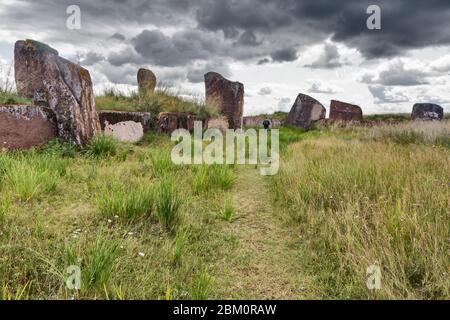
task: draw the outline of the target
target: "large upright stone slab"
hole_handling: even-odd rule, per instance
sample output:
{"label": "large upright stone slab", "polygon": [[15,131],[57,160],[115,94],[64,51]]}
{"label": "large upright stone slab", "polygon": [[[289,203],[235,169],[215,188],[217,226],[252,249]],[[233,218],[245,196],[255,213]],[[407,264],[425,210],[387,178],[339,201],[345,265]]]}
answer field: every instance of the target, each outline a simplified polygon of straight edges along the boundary
{"label": "large upright stone slab", "polygon": [[139,94],[143,95],[154,92],[156,87],[156,82],[157,80],[155,75],[152,71],[147,69],[142,68],[138,70],[137,79],[139,91]]}
{"label": "large upright stone slab", "polygon": [[444,117],[444,109],[440,106],[436,104],[426,103],[418,103],[413,106],[412,117],[411,115],[412,120],[442,120]]}
{"label": "large upright stone slab", "polygon": [[229,81],[219,74],[214,72],[210,72],[205,75],[206,102],[218,106],[220,112],[228,118],[229,127],[235,129],[241,127],[241,121],[243,114],[244,92],[244,86],[242,83]]}
{"label": "large upright stone slab", "polygon": [[352,121],[363,122],[363,114],[362,110],[359,106],[339,101],[333,100],[332,99],[330,107],[330,120],[335,121]]}
{"label": "large upright stone slab", "polygon": [[20,105],[0,105],[0,149],[4,148],[9,149],[26,149],[46,143],[57,135],[56,117],[52,110],[43,107]]}
{"label": "large upright stone slab", "polygon": [[309,129],[315,122],[325,119],[326,111],[325,107],[319,102],[315,99],[307,95],[299,94],[286,120],[285,124],[301,127],[305,129]]}
{"label": "large upright stone slab", "polygon": [[35,99],[41,105],[46,105],[55,112],[57,122],[58,134],[61,138],[71,141],[82,147],[86,145],[88,141],[100,131],[100,124],[96,110],[91,77],[87,70],[59,56],[57,51],[42,43],[31,40],[19,41],[15,45],[15,70],[16,86],[19,94]]}

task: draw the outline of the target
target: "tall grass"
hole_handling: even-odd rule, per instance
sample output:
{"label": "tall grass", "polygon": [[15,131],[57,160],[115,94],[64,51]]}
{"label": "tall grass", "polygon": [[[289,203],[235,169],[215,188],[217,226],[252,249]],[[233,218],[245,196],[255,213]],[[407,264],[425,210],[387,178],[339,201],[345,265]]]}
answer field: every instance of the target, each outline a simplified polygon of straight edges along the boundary
{"label": "tall grass", "polygon": [[124,220],[129,220],[141,217],[149,217],[153,211],[154,197],[154,190],[152,185],[135,183],[130,185],[122,182],[114,182],[107,184],[104,190],[97,195],[97,205],[101,213],[109,217],[113,217],[117,216]]}
{"label": "tall grass", "polygon": [[[449,151],[425,146],[392,144],[387,142],[345,140],[332,137],[325,137],[294,144],[278,175],[274,179],[273,191],[278,201],[289,213],[288,220],[297,224],[308,249],[311,270],[327,298],[391,298],[446,299],[450,298],[448,275],[449,248],[448,241],[450,230],[448,211],[450,195],[448,184],[450,180]],[[382,269],[382,289],[374,293],[366,288],[366,268],[378,262]]]}
{"label": "tall grass", "polygon": [[156,205],[156,213],[159,220],[162,226],[164,226],[168,230],[172,230],[180,220],[180,209],[182,202],[179,192],[175,186],[174,182],[170,179],[167,179],[160,181],[156,188],[156,195],[155,199]]}
{"label": "tall grass", "polygon": [[368,132],[369,137],[378,141],[389,140],[401,144],[416,144],[418,143],[423,144],[438,145],[450,148],[450,120],[446,120],[437,122],[427,121],[422,121],[406,122],[401,124],[393,125],[385,124],[373,127]]}
{"label": "tall grass", "polygon": [[101,288],[107,284],[113,272],[119,256],[119,252],[120,244],[117,240],[105,239],[100,236],[97,236],[96,242],[89,251],[82,269],[82,292],[86,292],[87,290]]}
{"label": "tall grass", "polygon": [[206,270],[201,270],[194,278],[191,285],[191,289],[190,296],[191,300],[207,300],[209,297],[211,293],[212,278]]}
{"label": "tall grass", "polygon": [[114,156],[117,154],[119,145],[118,141],[108,136],[102,135],[98,135],[90,140],[85,151],[87,156],[97,159],[102,158]]}
{"label": "tall grass", "polygon": [[220,165],[199,165],[193,167],[192,189],[195,194],[207,193],[218,189],[221,190],[228,190],[234,185],[235,177],[233,171],[230,166]]}
{"label": "tall grass", "polygon": [[67,160],[48,155],[41,155],[34,151],[29,152],[24,152],[13,154],[0,154],[0,177],[3,187],[10,191],[12,195],[22,201],[28,201],[38,196],[54,192],[58,182],[59,177],[65,175],[68,164]]}
{"label": "tall grass", "polygon": [[137,111],[150,112],[156,115],[161,112],[184,112],[198,115],[204,118],[218,115],[218,111],[217,106],[205,103],[203,100],[196,98],[191,99],[185,98],[181,92],[167,86],[159,86],[154,93],[139,94],[136,92],[131,92],[127,95],[116,90],[112,89],[106,90],[103,95],[96,98],[96,105],[99,110]]}

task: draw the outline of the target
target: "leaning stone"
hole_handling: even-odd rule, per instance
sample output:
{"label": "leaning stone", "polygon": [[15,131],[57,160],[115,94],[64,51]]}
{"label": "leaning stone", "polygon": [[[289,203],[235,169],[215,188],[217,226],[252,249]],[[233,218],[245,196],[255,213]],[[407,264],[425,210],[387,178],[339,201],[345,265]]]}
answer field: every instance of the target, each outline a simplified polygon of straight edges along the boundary
{"label": "leaning stone", "polygon": [[110,124],[106,123],[104,132],[105,136],[109,136],[114,138],[119,141],[124,142],[134,143],[138,142],[143,138],[144,132],[142,124],[138,122],[130,121],[123,122],[119,122],[115,124]]}
{"label": "leaning stone", "polygon": [[413,106],[412,117],[411,115],[412,120],[442,120],[444,117],[444,109],[440,106],[436,104],[426,103],[418,103]]}
{"label": "leaning stone", "polygon": [[330,121],[356,121],[363,122],[363,114],[362,110],[359,106],[339,101],[333,100],[332,99],[330,109]]}
{"label": "leaning stone", "polygon": [[140,95],[141,94],[145,94],[152,93],[155,91],[156,85],[157,80],[155,74],[151,71],[150,70],[141,68],[138,72],[137,77],[138,86]]}
{"label": "leaning stone", "polygon": [[214,72],[205,73],[205,80],[206,102],[213,105],[216,105],[221,113],[227,116],[230,128],[236,129],[241,127],[241,121],[243,114],[244,92],[244,86],[242,83],[229,81],[219,74]]}
{"label": "leaning stone", "polygon": [[90,73],[80,66],[60,57],[57,51],[42,43],[32,40],[16,41],[15,48],[15,70],[16,86],[19,94],[30,98],[34,98],[39,105],[46,105],[54,111],[56,116],[59,137],[73,142],[82,147],[94,136],[100,131],[100,125],[95,107],[95,101]]}
{"label": "leaning stone", "polygon": [[142,123],[141,124],[145,132],[146,132],[154,128],[154,120],[150,112],[132,112],[110,111],[99,111],[98,114],[102,130],[105,130],[106,123],[112,124],[114,125],[120,122],[131,121]]}
{"label": "leaning stone", "polygon": [[44,144],[57,136],[56,118],[54,112],[48,108],[35,106],[15,105],[7,105],[5,106],[0,106],[0,149],[4,148],[9,149],[26,149]]}
{"label": "leaning stone", "polygon": [[319,102],[315,99],[307,95],[299,94],[286,120],[286,124],[292,125],[308,129],[316,122],[325,119],[326,110],[324,106]]}

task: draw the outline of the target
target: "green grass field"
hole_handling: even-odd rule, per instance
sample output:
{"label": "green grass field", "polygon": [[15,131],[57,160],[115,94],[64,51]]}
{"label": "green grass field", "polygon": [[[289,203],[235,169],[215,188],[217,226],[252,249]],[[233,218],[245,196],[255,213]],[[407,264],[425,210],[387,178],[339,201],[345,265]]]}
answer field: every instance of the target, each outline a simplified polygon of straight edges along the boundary
{"label": "green grass field", "polygon": [[[168,136],[148,132],[139,144],[126,144],[101,136],[93,139],[85,151],[59,140],[54,140],[42,147],[22,152],[0,151],[0,299],[351,299],[449,299],[450,233],[449,193],[450,169],[450,122],[409,122],[406,115],[377,115],[365,117],[376,124],[372,126],[329,124],[307,131],[292,127],[281,127],[280,140],[282,156],[280,173],[273,177],[263,177],[256,166],[174,166],[169,155],[173,144]],[[168,89],[159,89],[153,94],[142,96],[134,94],[127,96],[111,90],[96,98],[98,109],[158,112],[164,111],[187,112],[205,117],[217,115],[217,108],[199,101],[182,99]],[[380,266],[382,273],[382,288],[375,291],[368,290],[366,269],[372,265]],[[77,291],[67,289],[67,268],[73,264],[81,268],[81,289]],[[10,91],[1,91],[0,104],[32,104],[31,100],[22,98]],[[282,118],[283,112],[274,116]]]}
{"label": "green grass field", "polygon": [[[450,181],[449,144],[450,122],[418,123],[364,127],[323,127],[307,132],[294,128],[281,128],[281,170],[275,177],[262,177],[255,166],[173,166],[169,153],[174,143],[166,136],[149,132],[138,145],[124,144],[102,137],[93,140],[87,149],[82,151],[56,140],[39,149],[23,152],[0,152],[0,298],[5,299],[264,299],[334,299],[341,298],[364,299],[449,299],[449,253],[450,219],[449,215]],[[380,265],[382,272],[382,290],[371,291],[366,288],[366,268],[373,264]],[[81,291],[66,289],[67,266],[78,265],[82,273]]]}

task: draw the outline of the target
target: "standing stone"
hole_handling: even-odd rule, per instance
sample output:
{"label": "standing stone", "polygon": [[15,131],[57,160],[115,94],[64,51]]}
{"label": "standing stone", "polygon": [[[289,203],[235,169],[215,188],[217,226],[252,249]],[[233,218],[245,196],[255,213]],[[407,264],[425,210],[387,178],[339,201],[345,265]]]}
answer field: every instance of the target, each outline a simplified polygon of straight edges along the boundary
{"label": "standing stone", "polygon": [[286,120],[286,124],[301,127],[305,129],[309,129],[314,122],[325,119],[326,111],[325,107],[319,102],[315,99],[307,95],[299,94]]}
{"label": "standing stone", "polygon": [[426,103],[418,103],[413,106],[412,117],[411,115],[412,120],[442,120],[444,116],[444,111],[442,107],[436,104]]}
{"label": "standing stone", "polygon": [[144,94],[153,93],[155,90],[156,86],[156,82],[157,80],[155,74],[151,71],[147,69],[142,68],[138,70],[137,79],[139,90],[139,94]]}
{"label": "standing stone", "polygon": [[86,145],[88,141],[100,131],[100,125],[96,109],[91,77],[87,70],[60,57],[57,51],[42,43],[32,40],[16,41],[15,48],[15,70],[16,86],[19,94],[36,100],[39,105],[45,104],[55,112],[59,137],[73,142],[82,147]]}
{"label": "standing stone", "polygon": [[330,120],[335,121],[363,121],[363,114],[362,110],[359,106],[343,102],[332,100],[330,108]]}
{"label": "standing stone", "polygon": [[241,128],[241,121],[243,114],[244,92],[244,84],[237,82],[233,82],[226,79],[219,74],[214,72],[208,72],[205,76],[206,102],[218,106],[219,110],[228,118],[229,126],[231,129]]}

